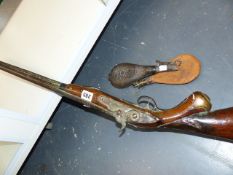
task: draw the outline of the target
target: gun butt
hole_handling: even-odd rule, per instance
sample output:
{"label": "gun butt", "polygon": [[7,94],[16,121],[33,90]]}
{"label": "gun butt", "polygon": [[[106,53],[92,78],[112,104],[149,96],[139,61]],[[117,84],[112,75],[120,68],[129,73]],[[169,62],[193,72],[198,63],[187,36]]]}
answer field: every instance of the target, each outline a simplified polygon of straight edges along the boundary
{"label": "gun butt", "polygon": [[163,127],[167,128],[172,128],[184,131],[201,134],[206,135],[212,137],[225,139],[229,139],[233,140],[233,107],[229,108],[218,110],[204,114],[198,114],[185,117],[168,124]]}

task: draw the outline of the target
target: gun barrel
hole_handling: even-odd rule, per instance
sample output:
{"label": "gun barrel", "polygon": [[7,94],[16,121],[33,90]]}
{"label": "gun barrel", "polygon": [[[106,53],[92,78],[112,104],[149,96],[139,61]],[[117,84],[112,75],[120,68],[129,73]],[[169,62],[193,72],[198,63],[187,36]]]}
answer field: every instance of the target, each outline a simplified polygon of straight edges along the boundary
{"label": "gun barrel", "polygon": [[6,63],[2,61],[0,61],[0,70],[2,70],[14,75],[21,78],[29,81],[33,83],[43,87],[50,90],[57,92],[63,83],[53,80],[41,75],[35,73],[28,70],[23,69],[19,67]]}

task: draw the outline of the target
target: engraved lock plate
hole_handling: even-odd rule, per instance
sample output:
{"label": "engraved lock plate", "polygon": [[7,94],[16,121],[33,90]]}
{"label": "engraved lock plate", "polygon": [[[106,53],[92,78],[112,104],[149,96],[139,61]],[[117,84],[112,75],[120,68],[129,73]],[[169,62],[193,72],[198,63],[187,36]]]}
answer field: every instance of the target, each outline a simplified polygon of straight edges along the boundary
{"label": "engraved lock plate", "polygon": [[158,121],[159,119],[146,112],[143,111],[143,112],[136,109],[134,109],[126,104],[123,103],[115,100],[111,98],[105,96],[101,96],[97,98],[99,102],[107,107],[111,114],[116,120],[117,122],[121,124],[121,129],[123,129],[127,126],[126,125],[127,122],[132,123],[150,123]]}

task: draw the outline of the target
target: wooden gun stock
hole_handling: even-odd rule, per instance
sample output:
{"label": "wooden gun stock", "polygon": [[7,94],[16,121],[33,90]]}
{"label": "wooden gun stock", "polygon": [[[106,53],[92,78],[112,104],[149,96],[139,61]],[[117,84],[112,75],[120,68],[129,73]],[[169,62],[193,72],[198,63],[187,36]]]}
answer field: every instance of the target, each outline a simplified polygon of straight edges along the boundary
{"label": "wooden gun stock", "polygon": [[175,121],[163,126],[163,127],[168,128],[176,129],[195,133],[198,133],[219,138],[229,139],[233,140],[233,107],[229,108],[228,108],[206,113],[202,115],[194,115],[185,117]]}
{"label": "wooden gun stock", "polygon": [[0,61],[0,69],[48,89],[62,96],[78,102],[84,105],[84,106],[93,108],[109,115],[122,125],[122,130],[127,124],[137,128],[149,129],[162,128],[173,128],[197,132],[212,136],[215,136],[228,139],[233,139],[233,108],[226,109],[213,112],[209,112],[211,108],[211,104],[208,96],[201,92],[195,92],[174,108],[165,110],[159,109],[149,109],[120,99],[105,93],[95,88],[91,87],[82,86],[74,84],[65,84],[32,72]]}

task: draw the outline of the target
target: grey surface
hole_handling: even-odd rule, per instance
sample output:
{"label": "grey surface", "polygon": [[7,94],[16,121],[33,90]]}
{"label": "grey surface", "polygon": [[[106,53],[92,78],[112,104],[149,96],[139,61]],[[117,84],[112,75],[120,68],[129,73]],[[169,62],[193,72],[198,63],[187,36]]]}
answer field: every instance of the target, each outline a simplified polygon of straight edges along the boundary
{"label": "grey surface", "polygon": [[7,24],[10,18],[15,11],[19,4],[20,4],[21,0],[0,0],[0,33],[2,32],[4,28]]}
{"label": "grey surface", "polygon": [[[168,108],[173,107],[194,91],[198,90],[207,93],[212,100],[213,110],[233,106],[233,85],[232,81],[233,49],[233,1],[228,0],[125,0],[121,4],[89,56],[87,61],[75,80],[75,83],[97,87],[104,91],[133,102],[141,95],[149,95],[155,98],[160,108]],[[115,122],[114,122],[94,113],[89,112],[69,101],[63,100],[53,117],[54,128],[44,133],[27,161],[20,174],[25,175],[38,174],[61,175],[65,174],[74,175],[78,174],[101,175],[133,174],[158,175],[180,175],[195,174],[204,175],[208,174],[217,175],[233,174],[233,144],[226,142],[194,136],[167,132],[144,132],[127,129],[124,135],[120,137]],[[197,56],[202,62],[202,69],[201,76],[191,84],[177,86],[161,85],[152,85],[139,90],[132,88],[120,90],[112,87],[107,80],[107,75],[112,67],[117,63],[126,62],[145,64],[153,64],[155,59],[166,60],[180,53],[191,53]]]}

